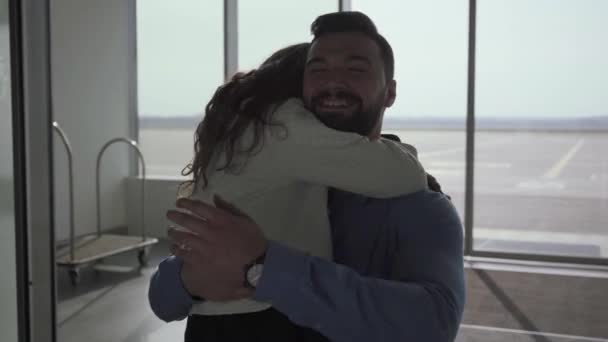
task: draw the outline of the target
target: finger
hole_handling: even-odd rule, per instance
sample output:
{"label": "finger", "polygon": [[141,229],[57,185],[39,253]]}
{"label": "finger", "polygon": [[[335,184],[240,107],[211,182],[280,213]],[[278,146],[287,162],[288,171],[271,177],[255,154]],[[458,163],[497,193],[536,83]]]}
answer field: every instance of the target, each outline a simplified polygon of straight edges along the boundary
{"label": "finger", "polygon": [[249,217],[246,213],[241,210],[231,203],[225,200],[219,195],[215,194],[213,198],[215,206],[220,209],[224,210],[229,213],[233,215],[244,217]]}
{"label": "finger", "polygon": [[183,259],[185,259],[185,251],[182,249],[176,244],[171,244],[170,248],[171,254],[177,257],[179,257]]}
{"label": "finger", "polygon": [[184,264],[187,264],[193,266],[197,269],[203,268],[209,263],[214,261],[217,257],[211,252],[211,248],[207,245],[203,245],[198,248],[193,248],[189,250],[184,249],[178,244],[172,244],[170,247],[171,253],[175,256],[181,258]]}
{"label": "finger", "polygon": [[193,234],[198,235],[204,238],[210,238],[209,222],[202,219],[193,215],[175,210],[169,210],[166,215],[167,219],[176,224],[188,230]]}
{"label": "finger", "polygon": [[172,255],[176,256],[180,256],[179,254],[181,253],[180,249],[176,244],[172,243],[170,246],[170,251]]}
{"label": "finger", "polygon": [[182,232],[191,233],[196,235],[195,233],[184,227],[179,226],[175,225],[169,225],[168,228],[172,228]]}
{"label": "finger", "polygon": [[190,250],[187,251],[196,250],[200,250],[205,249],[204,245],[206,244],[203,239],[198,236],[191,233],[180,231],[174,228],[169,228],[167,233],[172,243],[178,246],[182,246]]}
{"label": "finger", "polygon": [[173,243],[178,245],[183,244],[189,235],[192,235],[192,233],[188,233],[183,231],[180,231],[174,228],[169,228],[167,231],[167,235],[169,238],[169,240]]}
{"label": "finger", "polygon": [[193,253],[193,251],[187,251],[181,248],[177,245],[176,244],[172,244],[170,248],[172,254],[177,257],[181,258],[184,264],[193,264],[196,262],[198,253]]}
{"label": "finger", "polygon": [[201,201],[185,198],[181,198],[176,201],[176,207],[188,210],[202,218],[208,221],[215,222],[221,219],[223,215],[225,215],[222,211],[212,205],[205,203]]}

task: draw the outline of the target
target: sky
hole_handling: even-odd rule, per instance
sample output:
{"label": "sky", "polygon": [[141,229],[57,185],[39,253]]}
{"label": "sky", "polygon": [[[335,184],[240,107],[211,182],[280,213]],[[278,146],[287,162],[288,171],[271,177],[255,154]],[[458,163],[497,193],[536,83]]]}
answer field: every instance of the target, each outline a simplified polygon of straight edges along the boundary
{"label": "sky", "polygon": [[[478,117],[519,118],[537,117],[572,118],[608,115],[608,22],[608,0],[478,0],[476,86],[476,113]],[[369,15],[394,48],[398,100],[387,112],[387,117],[439,117],[464,118],[466,114],[468,32],[468,0],[351,0],[352,7]],[[223,1],[178,0],[170,2],[162,0],[138,1],[138,71],[139,110],[141,116],[184,116],[200,113],[214,91],[223,81]],[[289,44],[310,40],[309,26],[316,16],[337,10],[337,0],[239,0],[239,70],[252,69],[274,51]]]}

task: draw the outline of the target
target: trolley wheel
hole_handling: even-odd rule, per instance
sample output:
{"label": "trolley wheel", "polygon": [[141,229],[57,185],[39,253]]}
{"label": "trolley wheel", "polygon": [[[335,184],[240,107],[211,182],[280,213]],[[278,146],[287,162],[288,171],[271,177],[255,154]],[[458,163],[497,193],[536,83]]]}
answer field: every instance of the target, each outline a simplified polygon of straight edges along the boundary
{"label": "trolley wheel", "polygon": [[80,282],[80,273],[78,269],[71,269],[68,271],[71,283],[75,288],[76,285],[77,287]]}
{"label": "trolley wheel", "polygon": [[138,259],[140,267],[144,267],[148,265],[149,260],[149,256],[150,252],[148,248],[143,248],[138,251]]}

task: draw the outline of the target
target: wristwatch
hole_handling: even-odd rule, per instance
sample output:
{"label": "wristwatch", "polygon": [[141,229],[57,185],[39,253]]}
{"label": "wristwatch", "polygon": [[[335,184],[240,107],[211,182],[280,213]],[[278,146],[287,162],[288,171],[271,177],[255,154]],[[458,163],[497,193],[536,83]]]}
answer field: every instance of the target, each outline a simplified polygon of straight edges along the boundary
{"label": "wristwatch", "polygon": [[266,255],[265,251],[262,255],[257,258],[251,263],[245,266],[245,279],[244,283],[245,287],[252,289],[256,288],[263,273],[264,263]]}

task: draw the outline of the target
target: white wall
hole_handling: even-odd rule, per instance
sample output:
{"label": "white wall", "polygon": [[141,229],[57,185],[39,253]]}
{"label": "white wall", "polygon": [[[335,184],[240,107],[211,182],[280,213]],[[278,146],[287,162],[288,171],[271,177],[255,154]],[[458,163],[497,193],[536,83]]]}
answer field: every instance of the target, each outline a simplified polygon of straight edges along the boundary
{"label": "white wall", "polygon": [[[177,198],[177,189],[182,180],[175,178],[164,177],[162,178],[150,178],[145,181],[145,198],[144,202],[146,235],[165,239],[169,222],[165,216],[167,210],[175,208],[175,202]],[[140,214],[141,207],[140,202],[141,180],[134,177],[128,179],[129,204],[128,205],[130,209],[128,213],[129,231],[129,235],[139,235],[141,231],[141,218]]]}
{"label": "white wall", "polygon": [[[74,155],[75,217],[76,235],[91,233],[96,230],[95,173],[97,155],[103,144],[113,137],[128,136],[133,129],[129,111],[133,111],[135,98],[129,94],[134,79],[131,67],[134,63],[135,45],[132,39],[134,1],[116,0],[52,0],[51,5],[52,78],[54,118],[62,127],[71,141]],[[117,144],[110,147],[104,155],[101,177],[102,187],[102,228],[107,229],[122,226],[126,223],[126,187],[125,178],[129,173],[129,156],[131,152],[127,144]],[[56,241],[69,238],[69,217],[67,156],[63,145],[55,133],[54,145],[55,215]]]}
{"label": "white wall", "polygon": [[0,325],[0,331],[2,335],[2,341],[17,341],[17,307],[16,298],[17,294],[16,283],[16,256],[13,185],[12,116],[11,100],[9,35],[8,18],[8,4],[6,0],[0,0],[0,268],[2,272],[0,279]]}

